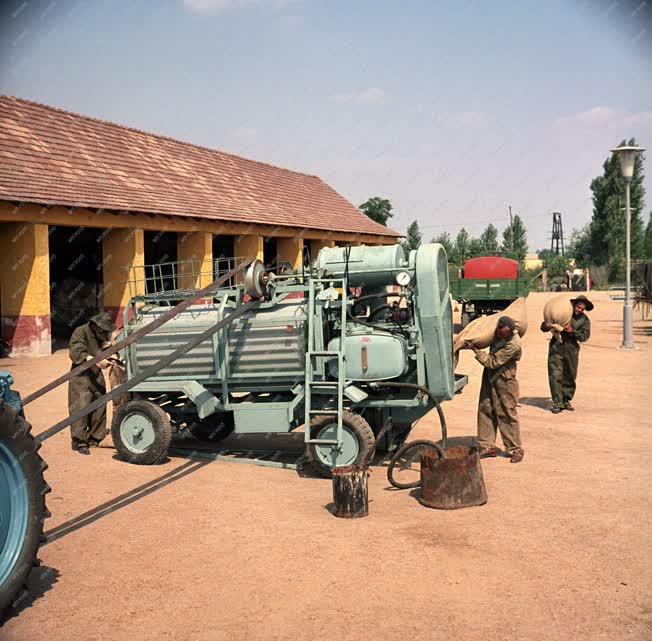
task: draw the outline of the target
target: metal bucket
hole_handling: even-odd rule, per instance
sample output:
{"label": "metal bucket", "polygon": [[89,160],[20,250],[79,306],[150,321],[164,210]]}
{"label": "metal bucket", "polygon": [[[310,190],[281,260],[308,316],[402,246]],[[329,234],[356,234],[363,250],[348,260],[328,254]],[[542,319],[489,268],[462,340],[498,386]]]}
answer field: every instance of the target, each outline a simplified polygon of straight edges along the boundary
{"label": "metal bucket", "polygon": [[446,456],[443,460],[433,451],[426,450],[422,453],[420,474],[421,480],[419,502],[425,506],[438,509],[457,509],[467,507],[483,505],[487,502],[487,495],[477,447],[465,445],[454,445],[446,448]]}

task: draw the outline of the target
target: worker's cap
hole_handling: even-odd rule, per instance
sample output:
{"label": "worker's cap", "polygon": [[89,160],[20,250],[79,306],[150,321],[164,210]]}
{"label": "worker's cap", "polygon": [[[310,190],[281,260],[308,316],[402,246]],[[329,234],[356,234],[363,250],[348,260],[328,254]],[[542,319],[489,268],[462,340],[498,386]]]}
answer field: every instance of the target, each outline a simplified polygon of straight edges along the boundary
{"label": "worker's cap", "polygon": [[498,327],[508,327],[512,332],[515,328],[515,323],[513,319],[511,317],[507,316],[502,316],[498,319],[497,326]]}
{"label": "worker's cap", "polygon": [[112,320],[110,315],[106,312],[100,312],[92,317],[90,320],[94,324],[101,329],[107,332],[111,332],[116,328]]}
{"label": "worker's cap", "polygon": [[593,303],[584,295],[580,295],[570,301],[573,306],[577,303],[584,303],[586,311],[593,311],[594,307]]}

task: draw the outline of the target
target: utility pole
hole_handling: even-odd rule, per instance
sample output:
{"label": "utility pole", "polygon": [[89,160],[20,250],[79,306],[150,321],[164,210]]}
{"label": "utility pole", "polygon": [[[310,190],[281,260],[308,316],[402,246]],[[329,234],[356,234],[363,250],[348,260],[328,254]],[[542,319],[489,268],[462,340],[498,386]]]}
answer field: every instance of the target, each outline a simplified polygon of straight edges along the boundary
{"label": "utility pole", "polygon": [[514,245],[513,230],[513,226],[512,209],[510,204],[509,208],[510,228],[510,248],[513,253],[514,251]]}
{"label": "utility pole", "polygon": [[561,213],[557,212],[553,212],[553,225],[551,237],[551,252],[557,255],[565,256]]}

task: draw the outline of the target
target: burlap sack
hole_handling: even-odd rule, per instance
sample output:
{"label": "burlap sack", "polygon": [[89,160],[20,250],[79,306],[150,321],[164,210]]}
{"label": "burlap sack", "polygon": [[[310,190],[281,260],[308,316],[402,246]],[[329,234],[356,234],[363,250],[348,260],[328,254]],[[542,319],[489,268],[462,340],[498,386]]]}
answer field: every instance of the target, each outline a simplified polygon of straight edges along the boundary
{"label": "burlap sack", "polygon": [[525,297],[517,298],[508,308],[503,311],[487,316],[482,316],[474,320],[465,327],[460,333],[455,336],[453,347],[455,354],[461,349],[466,341],[470,342],[482,349],[487,347],[492,343],[495,332],[498,319],[502,316],[508,316],[514,320],[517,332],[521,337],[526,333],[528,324],[526,304]]}
{"label": "burlap sack", "polygon": [[570,323],[573,312],[573,307],[567,295],[559,295],[548,300],[544,306],[543,313],[544,321],[550,324],[552,328],[552,334],[557,340],[561,340],[561,332],[564,326]]}
{"label": "burlap sack", "polygon": [[[111,365],[109,369],[109,378],[110,388],[113,389],[126,381],[126,367],[116,361],[111,361]],[[122,394],[113,399],[113,405],[114,411],[122,404],[129,400],[129,392]]]}

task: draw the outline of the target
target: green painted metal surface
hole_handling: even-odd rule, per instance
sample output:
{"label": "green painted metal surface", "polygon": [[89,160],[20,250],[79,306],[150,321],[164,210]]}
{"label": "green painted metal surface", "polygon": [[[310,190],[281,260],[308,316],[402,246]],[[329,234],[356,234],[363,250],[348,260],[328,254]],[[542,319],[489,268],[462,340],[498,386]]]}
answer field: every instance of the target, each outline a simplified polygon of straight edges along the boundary
{"label": "green painted metal surface", "polygon": [[314,445],[314,451],[315,455],[320,462],[331,467],[347,466],[353,464],[358,456],[359,452],[359,445],[356,436],[344,425],[342,431],[341,438],[338,438],[338,426],[336,420],[333,423],[325,426],[315,435],[315,441],[324,441],[337,440],[341,444],[337,447],[327,444],[318,444]]}
{"label": "green painted metal surface", "polygon": [[287,406],[283,407],[270,407],[269,404],[260,403],[256,404],[239,405],[234,408],[235,432],[246,434],[259,433],[280,433],[289,431],[290,419],[289,409]]}
{"label": "green painted metal surface", "polygon": [[[408,366],[408,355],[406,342],[403,337],[385,332],[375,330],[370,333],[347,335],[344,342],[344,353],[346,365],[346,375],[348,380],[357,381],[377,381],[394,379],[406,373]],[[332,359],[329,364],[329,372],[332,377],[337,377],[337,359]],[[340,338],[332,340],[328,345],[328,349],[334,351],[340,351]]]}
{"label": "green painted metal surface", "polygon": [[529,292],[529,284],[527,279],[464,279],[456,278],[450,280],[451,291],[452,297],[459,302],[486,301],[512,301],[522,296],[527,296]]}
{"label": "green painted metal surface", "polygon": [[420,246],[415,255],[416,287],[416,306],[418,322],[422,337],[422,344],[428,389],[440,400],[450,400],[455,392],[452,341],[452,308],[448,284],[447,258],[443,246],[436,244],[428,244]]}
{"label": "green painted metal surface", "polygon": [[[323,248],[313,266],[297,273],[282,273],[269,276],[265,296],[258,306],[168,367],[133,390],[142,396],[164,399],[174,427],[216,411],[234,412],[235,433],[246,434],[286,432],[305,425],[304,444],[320,450],[326,464],[355,460],[342,419],[345,409],[368,417],[391,416],[403,426],[426,414],[432,407],[426,396],[408,389],[384,393],[373,387],[374,381],[404,382],[426,386],[438,400],[448,400],[464,383],[454,379],[452,349],[452,311],[446,255],[441,245],[427,244],[406,256],[401,246],[381,247]],[[129,377],[244,304],[242,288],[237,287],[217,291],[211,303],[193,306],[126,351]],[[126,331],[132,331],[168,309],[151,299],[152,306],[140,311]],[[127,443],[136,450],[145,448],[137,417],[125,425]],[[332,416],[332,423],[318,434],[311,434],[310,421],[321,415]],[[398,285],[396,276],[402,270],[409,274]],[[353,309],[353,303],[359,295],[365,296],[361,305]]]}
{"label": "green painted metal surface", "polygon": [[155,439],[155,432],[154,427],[151,421],[146,415],[139,412],[132,412],[125,416],[120,426],[120,433],[122,441],[129,450],[137,454],[145,452],[151,447]]}
{"label": "green painted metal surface", "polygon": [[315,265],[320,272],[327,272],[337,279],[347,276],[349,286],[354,287],[362,286],[369,287],[383,286],[395,283],[395,276],[399,271],[407,269],[408,265],[402,246],[396,245],[369,247],[365,246],[345,247],[328,247],[320,250]]}

